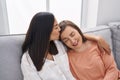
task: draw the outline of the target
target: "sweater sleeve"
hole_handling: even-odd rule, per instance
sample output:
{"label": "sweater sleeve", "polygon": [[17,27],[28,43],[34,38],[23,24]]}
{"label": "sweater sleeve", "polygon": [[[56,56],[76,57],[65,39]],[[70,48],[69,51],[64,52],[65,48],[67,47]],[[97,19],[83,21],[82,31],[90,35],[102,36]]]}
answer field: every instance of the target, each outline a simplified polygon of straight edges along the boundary
{"label": "sweater sleeve", "polygon": [[118,71],[114,58],[112,54],[106,54],[104,50],[103,54],[101,54],[101,59],[102,59],[106,70],[104,71],[106,71],[105,74],[104,79],[102,80],[117,80],[118,78]]}

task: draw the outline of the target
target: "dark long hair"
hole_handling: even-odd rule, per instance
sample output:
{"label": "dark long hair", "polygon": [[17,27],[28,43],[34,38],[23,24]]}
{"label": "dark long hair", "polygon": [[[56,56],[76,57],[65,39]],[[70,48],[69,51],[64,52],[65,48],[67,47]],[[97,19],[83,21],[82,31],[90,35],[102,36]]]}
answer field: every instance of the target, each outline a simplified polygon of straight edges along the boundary
{"label": "dark long hair", "polygon": [[46,58],[48,50],[51,54],[57,54],[57,49],[53,41],[50,41],[50,35],[52,31],[54,22],[55,19],[53,14],[48,12],[40,12],[36,14],[35,14],[32,19],[28,30],[26,35],[25,40],[22,46],[22,51],[23,55],[27,50],[38,72],[39,71],[41,70]]}
{"label": "dark long hair", "polygon": [[[62,34],[62,33],[65,29],[68,25],[69,26],[77,30],[81,36],[82,37],[82,41],[85,42],[87,41],[87,39],[83,34],[79,27],[71,21],[67,20],[64,20],[60,22],[59,25],[61,29],[60,32],[60,34]],[[71,48],[68,47],[63,43],[69,50]],[[61,35],[60,36],[60,42],[61,40]]]}

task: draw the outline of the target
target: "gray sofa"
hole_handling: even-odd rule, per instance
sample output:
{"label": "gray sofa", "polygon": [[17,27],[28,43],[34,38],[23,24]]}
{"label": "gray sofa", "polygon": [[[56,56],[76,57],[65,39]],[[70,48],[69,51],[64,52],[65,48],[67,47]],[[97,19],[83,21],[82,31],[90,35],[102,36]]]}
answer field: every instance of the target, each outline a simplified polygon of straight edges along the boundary
{"label": "gray sofa", "polygon": [[[22,72],[20,66],[21,54],[22,56],[21,50],[21,46],[24,40],[25,35],[8,35],[6,36],[0,36],[0,80],[23,80],[23,77]],[[120,26],[111,26],[113,27],[105,26],[99,26],[95,28],[92,28],[82,29],[84,33],[88,33],[98,35],[104,36],[102,37],[106,39],[105,40],[109,43],[116,61],[118,67],[120,70],[120,51],[119,46],[120,48],[120,35],[117,34],[120,34]]]}

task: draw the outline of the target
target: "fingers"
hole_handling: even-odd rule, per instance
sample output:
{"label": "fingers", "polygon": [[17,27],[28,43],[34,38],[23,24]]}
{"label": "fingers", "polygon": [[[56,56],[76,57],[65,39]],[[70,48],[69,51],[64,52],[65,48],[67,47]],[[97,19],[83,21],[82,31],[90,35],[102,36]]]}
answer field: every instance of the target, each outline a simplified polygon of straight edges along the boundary
{"label": "fingers", "polygon": [[98,47],[101,53],[105,52],[104,51],[104,50],[98,42]]}
{"label": "fingers", "polygon": [[109,44],[101,37],[99,37],[99,43],[98,43],[104,50],[108,55],[109,53],[110,55],[111,51]]}
{"label": "fingers", "polygon": [[103,47],[103,48],[109,55],[111,52],[111,51],[110,47],[108,43],[104,42]]}
{"label": "fingers", "polygon": [[108,54],[112,53],[111,52],[111,50],[109,45],[104,39],[100,38],[99,37],[98,44],[99,48],[101,51],[102,52],[104,51]]}
{"label": "fingers", "polygon": [[110,55],[111,53],[111,49],[110,48],[108,49],[103,48],[106,53]]}

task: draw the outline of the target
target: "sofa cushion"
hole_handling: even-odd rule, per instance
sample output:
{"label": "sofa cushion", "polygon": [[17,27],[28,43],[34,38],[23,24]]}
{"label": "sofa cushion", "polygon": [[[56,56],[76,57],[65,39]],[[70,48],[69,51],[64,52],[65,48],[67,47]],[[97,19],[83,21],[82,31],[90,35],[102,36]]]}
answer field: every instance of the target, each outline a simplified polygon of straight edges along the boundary
{"label": "sofa cushion", "polygon": [[24,35],[16,35],[12,36],[8,35],[10,36],[0,36],[0,80],[22,80],[22,74],[20,64],[21,54],[22,54],[21,50],[21,46],[23,42],[24,38]]}
{"label": "sofa cushion", "polygon": [[112,33],[113,45],[113,47],[114,45],[113,50],[115,54],[115,59],[118,67],[120,70],[120,25],[115,25],[110,27]]}

